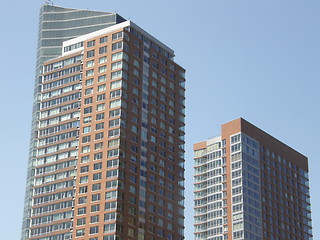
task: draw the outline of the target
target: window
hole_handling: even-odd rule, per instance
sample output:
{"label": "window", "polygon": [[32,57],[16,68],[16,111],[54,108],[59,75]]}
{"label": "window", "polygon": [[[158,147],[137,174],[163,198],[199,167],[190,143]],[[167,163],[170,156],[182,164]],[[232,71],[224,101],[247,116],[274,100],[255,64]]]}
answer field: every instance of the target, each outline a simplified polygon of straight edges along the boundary
{"label": "window", "polygon": [[107,211],[115,209],[117,205],[116,202],[117,201],[111,201],[113,202],[109,202],[105,203],[105,210]]}
{"label": "window", "polygon": [[139,67],[140,65],[139,61],[135,59],[134,60],[134,66]]}
{"label": "window", "polygon": [[135,155],[131,155],[131,159],[129,159],[133,162],[137,162],[137,157]]}
{"label": "window", "polygon": [[84,108],[84,114],[87,114],[92,113],[92,107],[88,107]]}
{"label": "window", "polygon": [[85,86],[89,86],[93,84],[94,80],[93,78],[86,80],[86,82]]}
{"label": "window", "polygon": [[83,127],[83,133],[87,133],[91,132],[91,126],[86,126],[88,127]]}
{"label": "window", "polygon": [[108,41],[108,37],[106,36],[102,37],[100,39],[100,44],[104,43]]}
{"label": "window", "polygon": [[114,51],[119,50],[123,48],[123,42],[121,41],[119,42],[113,43],[112,46],[112,51]]}
{"label": "window", "polygon": [[76,237],[80,237],[85,235],[85,229],[80,229],[76,231]]}
{"label": "window", "polygon": [[116,229],[116,224],[114,223],[110,224],[105,224],[104,227],[104,232],[106,233],[110,232],[114,232]]}
{"label": "window", "polygon": [[99,130],[104,128],[104,122],[103,122],[96,124],[96,130]]}
{"label": "window", "polygon": [[98,226],[93,226],[95,227],[90,227],[90,234],[97,234],[98,232]]}
{"label": "window", "polygon": [[107,161],[107,168],[111,168],[116,167],[119,165],[119,160],[118,159],[115,159]]}
{"label": "window", "polygon": [[134,183],[138,182],[137,181],[135,176],[130,175],[130,181]]}
{"label": "window", "polygon": [[80,173],[84,173],[89,171],[89,167],[87,164],[86,166],[82,166],[80,170]]}
{"label": "window", "polygon": [[104,113],[100,113],[96,115],[96,120],[100,120],[104,119]]}
{"label": "window", "polygon": [[89,157],[87,154],[86,156],[82,156],[81,159],[81,163],[85,163],[89,162]]}
{"label": "window", "polygon": [[117,180],[114,180],[106,182],[106,189],[116,188],[118,185],[118,181]]}
{"label": "window", "polygon": [[118,170],[116,169],[114,170],[107,171],[106,176],[108,178],[113,178],[118,176]]}
{"label": "window", "polygon": [[152,86],[156,88],[158,87],[158,83],[157,82],[153,80],[152,82]]}
{"label": "window", "polygon": [[103,155],[103,153],[101,152],[97,153],[95,153],[94,156],[94,160],[98,160],[102,159]]}
{"label": "window", "polygon": [[106,80],[106,75],[102,75],[98,77],[98,83],[105,82]]}
{"label": "window", "polygon": [[91,104],[93,99],[92,97],[88,97],[90,98],[85,98],[84,100],[84,104]]}
{"label": "window", "polygon": [[81,219],[77,219],[77,226],[81,226],[86,224],[86,218],[79,218]]}
{"label": "window", "polygon": [[116,70],[122,68],[126,69],[126,70],[128,69],[128,65],[124,62],[123,61],[120,61],[112,63],[111,68],[111,70]]}
{"label": "window", "polygon": [[87,43],[87,47],[91,47],[95,46],[95,40],[91,40],[93,41],[88,41]]}
{"label": "window", "polygon": [[121,80],[116,80],[118,81],[114,81],[110,83],[110,86],[111,90],[117,88],[122,88],[120,87],[127,88],[127,86],[126,82],[125,82]]}
{"label": "window", "polygon": [[116,109],[109,112],[109,117],[112,118],[117,117],[121,115],[122,115],[121,109]]}
{"label": "window", "polygon": [[98,104],[97,107],[97,111],[101,111],[105,109],[105,103],[100,103],[102,104]]}
{"label": "window", "polygon": [[120,119],[113,119],[115,120],[110,120],[109,123],[109,127],[113,127],[121,125],[120,124]]}
{"label": "window", "polygon": [[94,50],[90,50],[92,51],[88,51],[87,54],[87,58],[89,58],[94,57],[95,53],[94,55]]}
{"label": "window", "polygon": [[158,225],[162,227],[164,226],[164,221],[163,220],[159,218],[158,221]]}
{"label": "window", "polygon": [[111,80],[119,78],[122,78],[123,74],[123,71],[115,71],[117,72],[112,72],[111,75]]}
{"label": "window", "polygon": [[129,59],[127,54],[123,52],[120,52],[112,54],[112,61],[121,60],[119,59],[124,59],[128,61],[128,59]]}
{"label": "window", "polygon": [[69,45],[69,46],[64,47],[64,52],[66,52],[76,49],[83,47],[83,42],[77,42],[77,43]]}
{"label": "window", "polygon": [[116,139],[108,141],[108,146],[109,148],[116,147],[120,145],[120,139]]}
{"label": "window", "polygon": [[93,194],[92,197],[92,202],[99,201],[100,199],[100,194]]}
{"label": "window", "polygon": [[93,184],[92,187],[92,191],[97,191],[101,189],[101,183],[95,183],[97,184]]}
{"label": "window", "polygon": [[82,143],[85,143],[90,142],[91,138],[91,136],[84,136],[82,139]]}
{"label": "window", "polygon": [[107,57],[105,56],[101,57],[99,59],[99,64],[103,64],[103,63],[107,62]]}
{"label": "window", "polygon": [[87,68],[95,66],[94,65],[94,60],[91,60],[87,62],[86,65]]}
{"label": "window", "polygon": [[99,215],[93,215],[95,216],[91,216],[90,219],[90,223],[95,223],[99,222]]}
{"label": "window", "polygon": [[130,214],[135,215],[136,211],[134,207],[129,207],[128,211],[129,213]]}
{"label": "window", "polygon": [[112,41],[116,41],[115,40],[123,38],[123,32],[120,32],[112,34]]}
{"label": "window", "polygon": [[97,95],[97,101],[101,101],[105,100],[105,93]]}
{"label": "window", "polygon": [[107,235],[109,236],[105,236],[104,235],[103,240],[115,240],[115,239],[114,235]]}
{"label": "window", "polygon": [[128,235],[132,237],[134,237],[135,233],[134,229],[128,228]]}
{"label": "window", "polygon": [[84,116],[83,121],[84,124],[89,123],[91,122],[92,118],[91,116],[87,116],[89,117],[85,117]]}
{"label": "window", "polygon": [[108,150],[107,155],[108,158],[118,157],[119,155],[119,149],[114,149],[112,150]]}
{"label": "window", "polygon": [[85,89],[85,95],[88,95],[93,93],[93,88],[87,88],[89,89]]}
{"label": "window", "polygon": [[104,85],[99,85],[98,88],[98,92],[105,91],[106,89],[106,84],[102,84]]}
{"label": "window", "polygon": [[100,133],[95,134],[95,140],[98,140],[103,139],[104,135],[104,133],[102,132]]}
{"label": "window", "polygon": [[87,203],[87,197],[80,197],[78,203],[79,204],[83,204]]}
{"label": "window", "polygon": [[[117,191],[109,191],[111,192],[106,192],[106,200],[111,199],[117,198]],[[105,221],[111,221],[111,220],[107,220],[106,217],[106,215],[112,214],[110,215],[115,214],[113,211],[113,213],[109,213],[105,214]],[[111,219],[113,220],[115,219]]]}
{"label": "window", "polygon": [[99,163],[95,163],[94,166],[94,170],[97,170],[102,169],[102,164],[100,161]]}
{"label": "window", "polygon": [[138,127],[134,125],[131,126],[131,131],[135,133],[138,133]]}
{"label": "window", "polygon": [[140,76],[140,71],[138,69],[134,68],[133,70],[133,74],[136,76]]}
{"label": "window", "polygon": [[155,143],[157,142],[157,141],[156,137],[151,135],[150,138],[151,141]]}
{"label": "window", "polygon": [[109,138],[112,138],[120,135],[120,129],[112,129],[114,130],[109,130],[108,135]]}
{"label": "window", "polygon": [[122,103],[121,99],[117,99],[117,100],[110,101],[110,106],[109,107],[110,109],[119,107],[123,104],[120,103]]}
{"label": "window", "polygon": [[91,208],[91,212],[96,212],[100,210],[100,205],[98,204],[94,205],[92,205]]}
{"label": "window", "polygon": [[98,73],[102,73],[106,72],[107,67],[106,66],[106,65],[102,66],[98,68]]}
{"label": "window", "polygon": [[80,177],[80,184],[87,183],[88,183],[88,176],[82,176],[84,177]]}
{"label": "window", "polygon": [[97,174],[93,174],[93,180],[96,181],[101,179],[102,175],[102,173],[95,173]]}
{"label": "window", "polygon": [[100,143],[96,143],[94,147],[95,150],[99,150],[103,148],[103,142],[98,142]]}
{"label": "window", "polygon": [[78,215],[81,215],[86,214],[86,207],[81,207],[83,208],[79,208],[78,211]]}
{"label": "window", "polygon": [[107,52],[107,46],[102,46],[104,47],[100,47],[99,50],[99,54],[103,54]]}
{"label": "window", "polygon": [[114,212],[110,212],[112,213],[108,213],[104,214],[104,221],[114,221],[116,218],[116,213]]}
{"label": "window", "polygon": [[130,184],[129,192],[133,194],[136,194],[136,187],[135,187],[131,185]]}

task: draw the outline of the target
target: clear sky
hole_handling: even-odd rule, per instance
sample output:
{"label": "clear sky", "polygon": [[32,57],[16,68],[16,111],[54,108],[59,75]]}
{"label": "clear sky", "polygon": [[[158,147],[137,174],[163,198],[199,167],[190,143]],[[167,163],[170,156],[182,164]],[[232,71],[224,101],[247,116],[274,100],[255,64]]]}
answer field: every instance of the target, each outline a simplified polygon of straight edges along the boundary
{"label": "clear sky", "polygon": [[[320,136],[320,14],[320,0],[221,0],[175,1],[125,0],[119,1],[85,0],[53,0],[55,5],[66,7],[116,12],[135,23],[175,50],[177,62],[187,69],[186,168],[186,216],[186,240],[193,240],[193,193],[192,144],[220,134],[220,125],[236,118],[242,117],[269,133],[309,158],[311,196],[314,239],[320,239],[320,195],[319,182],[320,156],[317,152]],[[1,73],[0,116],[1,130],[0,147],[1,153],[0,184],[1,188],[0,207],[0,238],[6,240],[19,239],[23,209],[24,193],[30,133],[39,8],[44,1],[23,1],[2,1],[0,18],[1,34]]]}

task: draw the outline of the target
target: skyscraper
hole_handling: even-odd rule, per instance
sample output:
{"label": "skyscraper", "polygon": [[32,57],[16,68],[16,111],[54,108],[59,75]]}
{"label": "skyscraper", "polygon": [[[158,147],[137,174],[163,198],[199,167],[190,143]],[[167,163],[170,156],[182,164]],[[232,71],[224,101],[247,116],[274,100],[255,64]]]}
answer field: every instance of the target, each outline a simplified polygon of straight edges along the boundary
{"label": "skyscraper", "polygon": [[111,240],[126,239],[183,239],[184,217],[184,90],[184,69],[174,62],[174,54],[172,50],[130,21],[126,21],[117,14],[63,8],[45,5],[41,8],[39,42],[33,123],[22,239],[56,240],[67,239]]}
{"label": "skyscraper", "polygon": [[221,136],[212,138],[208,140],[194,144],[194,195],[195,211],[194,215],[195,239],[201,239],[220,240],[224,239],[277,240],[302,240],[312,240],[311,212],[308,179],[308,161],[306,157],[243,119],[241,118],[222,125]]}

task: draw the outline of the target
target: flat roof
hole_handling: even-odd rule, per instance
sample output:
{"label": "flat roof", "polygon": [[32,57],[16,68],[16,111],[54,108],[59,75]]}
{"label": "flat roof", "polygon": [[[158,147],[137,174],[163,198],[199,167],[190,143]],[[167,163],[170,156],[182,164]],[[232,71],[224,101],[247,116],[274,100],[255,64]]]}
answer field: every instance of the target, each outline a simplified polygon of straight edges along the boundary
{"label": "flat roof", "polygon": [[[155,43],[169,53],[173,55],[174,55],[174,51],[170,48],[154,37],[134,23],[132,21],[128,20],[128,21],[123,22],[103,29],[86,34],[83,35],[63,42],[63,46],[62,50],[64,47],[68,46],[94,38],[99,36],[105,34],[116,31],[116,30],[125,28],[126,27],[132,27]],[[80,49],[75,49],[65,53],[63,52],[62,51],[62,55],[67,55],[79,50]]]}

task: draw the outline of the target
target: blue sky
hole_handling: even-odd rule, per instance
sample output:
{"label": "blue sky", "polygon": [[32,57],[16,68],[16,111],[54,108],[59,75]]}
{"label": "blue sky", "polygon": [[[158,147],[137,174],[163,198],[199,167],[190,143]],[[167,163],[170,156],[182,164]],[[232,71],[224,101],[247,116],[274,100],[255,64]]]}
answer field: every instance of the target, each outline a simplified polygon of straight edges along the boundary
{"label": "blue sky", "polygon": [[[176,62],[187,69],[186,168],[186,240],[193,239],[193,231],[192,144],[220,134],[220,125],[236,118],[242,117],[294,148],[309,158],[311,195],[314,239],[320,239],[320,194],[319,188],[320,176],[317,171],[320,167],[318,149],[320,130],[320,89],[320,34],[319,30],[320,16],[320,2],[315,0],[287,0],[249,1],[221,0],[183,1],[161,1],[131,0],[113,1],[55,0],[55,5],[67,7],[116,12],[126,18],[131,20],[176,51]],[[11,240],[20,238],[20,234],[30,131],[39,8],[44,1],[22,1],[12,0],[1,3],[2,12],[0,16],[1,36],[1,88],[0,101],[1,113],[0,122],[2,127],[0,183],[2,195],[0,202],[2,217],[0,221],[1,239]]]}

